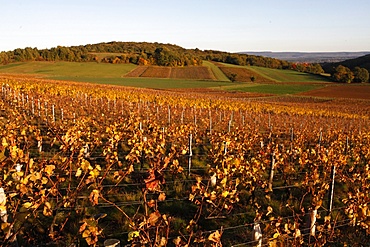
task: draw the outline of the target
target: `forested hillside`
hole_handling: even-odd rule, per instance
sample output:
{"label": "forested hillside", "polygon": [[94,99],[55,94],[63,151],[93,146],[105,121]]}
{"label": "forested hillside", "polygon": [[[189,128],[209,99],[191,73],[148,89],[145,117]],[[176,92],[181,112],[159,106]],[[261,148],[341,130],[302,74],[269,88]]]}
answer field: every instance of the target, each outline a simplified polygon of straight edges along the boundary
{"label": "forested hillside", "polygon": [[167,44],[152,43],[118,42],[110,42],[106,43],[92,44],[68,47],[60,46],[54,48],[38,50],[37,48],[32,48],[28,47],[24,49],[16,49],[13,51],[4,52],[0,53],[0,63],[7,63],[25,61],[59,61],[82,62],[94,62],[121,63],[130,63],[142,65],[149,65],[149,64],[165,66],[175,66],[198,65],[201,61],[200,57],[196,55],[193,51],[182,48],[178,46]]}
{"label": "forested hillside", "polygon": [[341,62],[331,63],[324,63],[322,66],[326,72],[327,71],[328,73],[332,73],[337,66],[341,65],[347,67],[352,70],[356,67],[358,67],[366,69],[369,71],[370,71],[370,54],[368,55],[363,56],[353,59],[349,59]]}
{"label": "forested hillside", "polygon": [[18,48],[14,50],[0,53],[0,64],[6,64],[15,62],[34,61],[59,61],[82,62],[128,63],[140,65],[178,66],[201,65],[202,60],[221,62],[238,65],[247,65],[281,69],[293,69],[298,71],[319,74],[323,72],[321,66],[317,64],[296,64],[281,60],[267,57],[210,50],[186,49],[176,45],[159,43],[137,42],[110,42],[67,47],[60,46],[49,49],[40,49],[27,47],[23,49]]}
{"label": "forested hillside", "polygon": [[325,63],[321,66],[325,71],[327,73],[331,74],[334,81],[341,82],[349,83],[354,82],[369,82],[370,58],[370,54],[353,59],[349,59],[341,62],[333,63]]}

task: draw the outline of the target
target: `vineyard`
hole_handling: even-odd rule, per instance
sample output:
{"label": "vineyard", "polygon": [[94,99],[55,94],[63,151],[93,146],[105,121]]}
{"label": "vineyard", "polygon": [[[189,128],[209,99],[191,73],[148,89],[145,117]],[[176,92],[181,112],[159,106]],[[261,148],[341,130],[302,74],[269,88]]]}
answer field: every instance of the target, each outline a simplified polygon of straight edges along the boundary
{"label": "vineyard", "polygon": [[17,244],[21,246],[102,246],[108,239],[118,239],[122,246],[369,246],[370,222],[370,100],[329,99],[294,96],[243,98],[226,95],[184,91],[176,92],[27,78],[0,76],[0,111],[0,171],[0,212],[1,219],[0,242],[2,246]]}

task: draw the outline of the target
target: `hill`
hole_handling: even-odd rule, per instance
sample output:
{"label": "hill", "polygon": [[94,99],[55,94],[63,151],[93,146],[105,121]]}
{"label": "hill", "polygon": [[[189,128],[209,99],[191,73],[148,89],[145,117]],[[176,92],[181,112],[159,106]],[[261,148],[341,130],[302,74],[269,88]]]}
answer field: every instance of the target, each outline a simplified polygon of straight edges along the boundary
{"label": "hill", "polygon": [[339,66],[337,65],[342,65],[351,69],[352,70],[356,67],[364,68],[370,71],[370,54],[356,58],[334,63],[326,63],[322,64],[322,68],[328,73],[332,73],[335,67]]}
{"label": "hill", "polygon": [[186,49],[176,45],[171,44],[140,42],[115,42],[101,43],[67,47],[60,46],[49,49],[38,50],[37,48],[33,48],[27,47],[23,49],[19,48],[12,51],[0,52],[0,64],[6,64],[18,62],[39,61],[57,61],[80,62],[119,63],[141,65],[152,65],[176,67],[189,66],[200,66],[204,60],[208,61],[219,62],[243,66],[247,65],[278,69],[291,69],[303,72],[319,74],[323,71],[315,65],[300,66],[298,67],[294,64],[287,61],[274,58],[253,55],[232,53],[210,50]]}
{"label": "hill", "polygon": [[338,62],[359,57],[365,55],[370,54],[370,51],[358,52],[273,52],[267,51],[265,52],[239,52],[242,54],[247,54],[274,58],[291,62],[319,63],[327,63]]}
{"label": "hill", "polygon": [[167,84],[173,84],[172,87],[180,87],[175,85],[181,82],[181,80],[194,81],[198,81],[199,87],[206,82],[215,84],[215,86],[233,81],[235,83],[273,83],[288,82],[290,83],[327,82],[327,78],[317,75],[290,70],[273,69],[255,66],[244,66],[204,61],[202,66],[197,66],[172,67],[166,66],[146,66],[130,64],[117,64],[97,63],[75,62],[66,62],[62,61],[56,62],[35,61],[33,62],[23,62],[4,65],[0,65],[0,73],[5,74],[27,74],[39,77],[77,81],[99,81],[108,84],[113,81],[121,81],[125,86],[127,81],[142,80],[167,79]]}
{"label": "hill", "polygon": [[[370,86],[364,85],[360,87],[348,87],[351,85],[329,83],[326,77],[291,70],[273,69],[255,66],[242,66],[204,61],[202,66],[173,67],[153,66],[139,66],[132,64],[112,64],[102,63],[68,62],[25,62],[0,65],[0,77],[9,78],[45,79],[59,80],[125,86],[140,88],[147,88],[185,92],[204,92],[223,95],[234,98],[251,98],[275,95],[298,95],[304,93],[304,97],[309,97],[350,98],[369,99]],[[229,78],[232,74],[236,74],[233,83]],[[134,71],[142,70],[141,74],[133,75]]]}
{"label": "hill", "polygon": [[[271,94],[275,92],[293,94],[309,90],[314,86],[301,85],[308,83],[318,83],[327,82],[327,78],[317,75],[322,72],[321,66],[317,64],[302,64],[298,65],[274,58],[243,54],[237,54],[210,50],[186,49],[179,46],[170,44],[139,42],[109,42],[89,45],[66,47],[59,46],[55,48],[40,50],[33,48],[18,49],[0,54],[0,73],[9,74],[28,74],[33,76],[59,80],[64,80],[105,84],[162,89],[197,88],[215,88],[223,90],[258,91]],[[301,84],[294,88],[290,85],[278,89],[281,85],[270,85],[279,83],[290,84]],[[256,88],[251,88],[246,84],[252,84]]]}

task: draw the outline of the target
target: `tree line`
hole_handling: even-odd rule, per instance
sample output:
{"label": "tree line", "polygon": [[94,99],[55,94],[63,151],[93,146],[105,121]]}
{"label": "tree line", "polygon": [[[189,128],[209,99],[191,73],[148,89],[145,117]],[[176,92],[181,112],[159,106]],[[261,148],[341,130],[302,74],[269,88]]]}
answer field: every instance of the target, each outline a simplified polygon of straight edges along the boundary
{"label": "tree line", "polygon": [[355,82],[360,83],[369,82],[369,72],[368,70],[364,68],[356,67],[352,70],[351,69],[347,67],[342,65],[338,65],[334,70],[334,72],[332,75],[332,79],[337,82],[350,83]]}
{"label": "tree line", "polygon": [[244,54],[230,53],[222,52],[218,51],[206,50],[204,52],[203,59],[208,60],[243,66],[254,66],[270,68],[275,69],[288,69],[303,72],[315,74],[319,74],[324,73],[324,71],[319,63],[294,63],[269,57],[260,56]]}
{"label": "tree line", "polygon": [[334,81],[346,83],[359,82],[369,82],[370,58],[370,54],[356,58],[334,63],[324,63],[322,66],[326,73],[331,74]]}
{"label": "tree line", "polygon": [[0,64],[6,64],[15,62],[36,61],[59,61],[82,62],[124,63],[131,63],[139,65],[179,66],[201,65],[203,60],[226,63],[244,66],[246,65],[280,69],[288,69],[315,74],[320,74],[324,72],[320,64],[297,63],[293,63],[273,58],[253,55],[241,54],[210,50],[186,49],[176,45],[159,43],[137,42],[109,42],[107,43],[90,44],[84,45],[67,47],[63,46],[59,46],[49,49],[40,49],[28,47],[23,49],[18,48],[14,50],[0,53]]}
{"label": "tree line", "polygon": [[[131,63],[141,65],[179,66],[196,65],[201,64],[201,59],[185,49],[177,46],[167,44],[149,43],[121,42],[111,42],[107,43],[91,44],[86,45],[66,47],[60,46],[49,49],[40,49],[28,47],[23,49],[18,48],[12,51],[2,52],[0,54],[0,64],[6,64],[15,62],[36,61],[58,61],[81,62],[94,62],[117,63]],[[103,56],[100,54],[106,54]]]}

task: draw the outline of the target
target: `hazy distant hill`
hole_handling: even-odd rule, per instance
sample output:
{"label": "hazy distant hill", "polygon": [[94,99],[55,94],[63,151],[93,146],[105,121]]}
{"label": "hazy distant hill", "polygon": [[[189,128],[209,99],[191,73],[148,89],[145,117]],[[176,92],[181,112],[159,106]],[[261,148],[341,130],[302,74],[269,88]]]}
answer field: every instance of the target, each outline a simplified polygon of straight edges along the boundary
{"label": "hazy distant hill", "polygon": [[339,65],[342,65],[351,69],[352,71],[355,67],[359,67],[367,69],[369,72],[370,70],[370,54],[363,56],[352,59],[349,59],[344,61],[333,63],[326,63],[322,64],[323,69],[327,72],[330,73],[334,70],[333,69]]}
{"label": "hazy distant hill", "polygon": [[273,52],[267,51],[265,52],[240,52],[238,53],[260,56],[269,57],[287,61],[292,62],[298,62],[319,63],[338,62],[359,57],[370,54],[370,51],[358,52]]}

